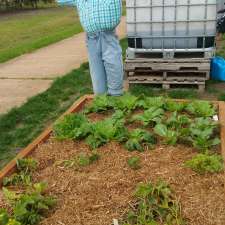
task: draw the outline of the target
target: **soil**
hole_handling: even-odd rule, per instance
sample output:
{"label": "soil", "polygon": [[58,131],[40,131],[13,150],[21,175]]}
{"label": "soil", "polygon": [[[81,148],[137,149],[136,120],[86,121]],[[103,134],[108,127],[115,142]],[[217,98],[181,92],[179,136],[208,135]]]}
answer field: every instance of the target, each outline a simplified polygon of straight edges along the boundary
{"label": "soil", "polygon": [[[97,150],[100,155],[100,159],[95,163],[77,170],[66,168],[58,164],[59,161],[72,158],[82,153],[90,154],[90,149],[84,141],[56,141],[52,135],[46,142],[40,145],[32,155],[39,163],[38,168],[33,177],[35,182],[46,181],[49,186],[48,192],[57,198],[57,205],[39,225],[108,225],[112,224],[113,219],[121,219],[135,200],[133,194],[137,185],[141,182],[151,182],[155,183],[159,180],[163,180],[167,182],[174,192],[182,207],[182,214],[188,225],[225,225],[225,198],[224,173],[200,175],[183,166],[185,161],[192,158],[197,152],[192,148],[181,145],[173,146],[166,146],[160,143],[156,146],[154,150],[147,150],[144,152],[129,152],[121,145],[115,142],[111,142]],[[133,156],[139,156],[141,160],[141,168],[138,170],[133,170],[127,165],[127,159]],[[95,122],[108,116],[110,114],[90,114],[88,118]],[[6,203],[0,201],[0,206]],[[136,123],[130,126],[136,127]]]}

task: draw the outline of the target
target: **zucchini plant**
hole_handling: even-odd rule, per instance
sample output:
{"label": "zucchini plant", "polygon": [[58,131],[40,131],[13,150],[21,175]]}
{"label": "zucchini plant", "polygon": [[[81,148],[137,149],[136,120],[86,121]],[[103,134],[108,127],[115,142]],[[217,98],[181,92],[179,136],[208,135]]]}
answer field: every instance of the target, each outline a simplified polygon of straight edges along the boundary
{"label": "zucchini plant", "polygon": [[141,129],[136,129],[129,132],[127,143],[126,141],[125,146],[129,151],[144,151],[144,146],[148,146],[151,147],[156,144],[157,141],[155,137],[149,132],[145,130]]}

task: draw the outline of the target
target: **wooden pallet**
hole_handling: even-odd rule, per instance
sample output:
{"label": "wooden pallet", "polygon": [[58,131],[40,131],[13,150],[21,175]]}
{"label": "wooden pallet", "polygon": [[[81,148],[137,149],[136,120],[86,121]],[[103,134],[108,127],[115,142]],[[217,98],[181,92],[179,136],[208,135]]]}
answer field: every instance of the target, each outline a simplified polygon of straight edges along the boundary
{"label": "wooden pallet", "polygon": [[195,86],[197,87],[199,92],[204,92],[205,88],[205,81],[196,81],[182,80],[184,81],[176,80],[170,80],[172,81],[164,80],[159,80],[158,78],[148,77],[130,77],[125,80],[125,86],[126,90],[129,90],[129,85],[132,84],[147,84],[162,85],[160,86],[164,89],[169,89],[173,87],[171,86],[182,86],[186,85]]}
{"label": "wooden pallet", "polygon": [[152,79],[162,81],[160,80],[175,81],[204,81],[209,80],[210,76],[210,72],[208,71],[202,72],[204,71],[199,72],[193,71],[169,71],[154,71],[148,70],[150,71],[139,71],[131,72],[125,71],[125,76],[130,78],[134,77],[145,78],[150,78]]}
{"label": "wooden pallet", "polygon": [[162,85],[162,87],[167,89],[171,87],[171,85],[181,85],[179,84],[187,85],[185,84],[192,85],[197,85],[199,91],[203,91],[205,88],[205,81],[210,79],[210,60],[206,59],[172,59],[167,60],[161,59],[137,59],[133,60],[125,60],[125,76],[127,80],[128,84],[131,83],[141,83],[158,84]]}
{"label": "wooden pallet", "polygon": [[206,59],[176,59],[172,60],[154,59],[135,59],[133,60],[126,60],[125,63],[125,71],[129,71],[130,72],[134,71],[138,69],[148,69],[154,71],[205,71],[210,71],[210,60]]}

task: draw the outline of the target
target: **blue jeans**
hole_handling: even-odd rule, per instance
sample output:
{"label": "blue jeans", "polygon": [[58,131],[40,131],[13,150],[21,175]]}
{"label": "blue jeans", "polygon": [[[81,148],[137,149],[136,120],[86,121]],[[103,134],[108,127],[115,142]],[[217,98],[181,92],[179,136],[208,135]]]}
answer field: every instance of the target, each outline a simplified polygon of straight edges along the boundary
{"label": "blue jeans", "polygon": [[93,34],[87,34],[87,44],[89,59],[90,70],[93,88],[95,94],[101,94],[106,93],[110,95],[119,96],[117,95],[122,95],[123,91],[123,70],[122,51],[117,37],[114,31],[106,31],[102,32],[98,32]]}

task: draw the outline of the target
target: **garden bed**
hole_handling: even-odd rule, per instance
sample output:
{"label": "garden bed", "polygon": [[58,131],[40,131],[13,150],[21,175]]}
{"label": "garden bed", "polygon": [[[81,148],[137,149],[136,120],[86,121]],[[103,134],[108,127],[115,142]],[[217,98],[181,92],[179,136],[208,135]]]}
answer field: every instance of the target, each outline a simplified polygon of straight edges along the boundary
{"label": "garden bed", "polygon": [[[38,161],[38,166],[33,175],[33,182],[47,181],[48,185],[48,193],[56,197],[57,201],[56,205],[41,222],[42,225],[82,225],[111,225],[114,218],[121,221],[126,217],[127,211],[135,207],[136,198],[133,194],[138,184],[142,182],[145,183],[149,182],[156,183],[161,180],[167,183],[174,192],[176,199],[180,204],[182,217],[186,222],[186,224],[195,225],[223,225],[225,220],[225,187],[224,172],[199,174],[183,165],[188,160],[189,160],[198,153],[194,147],[179,143],[172,145],[168,145],[164,144],[162,138],[158,138],[158,142],[153,147],[146,145],[142,149],[146,151],[127,151],[125,145],[113,140],[97,148],[100,158],[89,165],[73,168],[68,168],[73,166],[64,164],[65,160],[71,159],[80,154],[91,155],[90,146],[83,140],[66,140],[60,141],[56,139],[51,127],[25,149],[17,155],[17,159],[29,156]],[[218,111],[220,126],[220,134],[221,144],[214,149],[214,152],[221,154],[225,157],[225,104],[221,102],[213,102]],[[73,105],[66,114],[77,112],[81,110],[92,100],[92,96],[85,96]],[[1,171],[0,178],[1,184],[4,177],[8,176],[14,172],[16,168],[16,158]],[[112,112],[110,111],[106,113],[92,113],[87,116],[91,121],[100,121],[111,116]],[[132,169],[127,163],[132,157],[137,158],[140,162],[139,168]],[[135,129],[140,126],[139,122],[132,122],[127,125],[129,130]],[[3,198],[0,202],[0,206],[7,206]],[[137,110],[136,113],[139,114],[144,110]],[[147,130],[152,131],[152,129],[146,128]]]}

